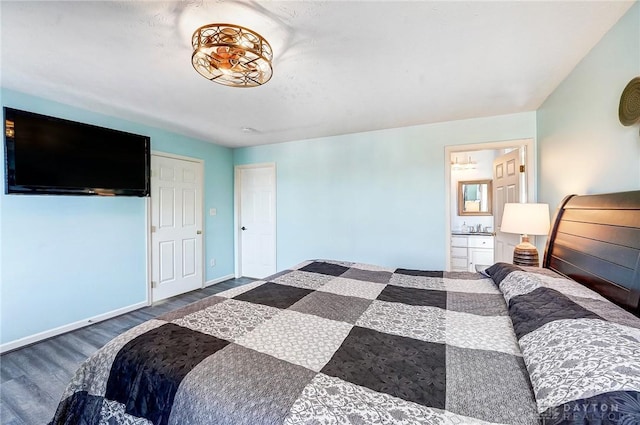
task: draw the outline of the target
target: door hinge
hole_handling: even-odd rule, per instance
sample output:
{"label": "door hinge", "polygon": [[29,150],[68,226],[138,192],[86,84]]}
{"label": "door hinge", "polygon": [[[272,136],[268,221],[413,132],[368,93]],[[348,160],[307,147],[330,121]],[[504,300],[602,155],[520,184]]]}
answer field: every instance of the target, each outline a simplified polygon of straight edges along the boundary
{"label": "door hinge", "polygon": [[152,288],[156,288],[157,286],[157,282],[155,281],[151,281],[151,286]]}
{"label": "door hinge", "polygon": [[524,173],[525,171],[525,165],[520,165],[519,169],[520,173]]}
{"label": "door hinge", "polygon": [[156,232],[156,226],[151,226],[151,231],[152,233]]}

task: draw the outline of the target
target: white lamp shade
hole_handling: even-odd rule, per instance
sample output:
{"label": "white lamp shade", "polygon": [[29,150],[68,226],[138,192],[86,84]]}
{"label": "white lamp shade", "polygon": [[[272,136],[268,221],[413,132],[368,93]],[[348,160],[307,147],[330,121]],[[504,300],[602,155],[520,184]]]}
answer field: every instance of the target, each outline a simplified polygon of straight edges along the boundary
{"label": "white lamp shade", "polygon": [[508,233],[513,233],[527,235],[547,235],[550,226],[549,213],[549,205],[537,203],[506,203],[504,209],[500,231]]}

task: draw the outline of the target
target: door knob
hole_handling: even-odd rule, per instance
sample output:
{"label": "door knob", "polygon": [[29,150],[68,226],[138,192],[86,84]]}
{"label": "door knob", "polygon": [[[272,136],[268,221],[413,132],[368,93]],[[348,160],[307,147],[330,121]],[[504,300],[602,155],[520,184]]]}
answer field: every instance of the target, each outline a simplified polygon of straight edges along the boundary
{"label": "door knob", "polygon": [[198,235],[202,234],[202,231],[201,230],[197,230],[196,234],[197,232],[197,236]]}
{"label": "door knob", "polygon": [[242,225],[241,230],[245,231],[243,230],[246,230],[246,228],[247,227],[243,226]]}

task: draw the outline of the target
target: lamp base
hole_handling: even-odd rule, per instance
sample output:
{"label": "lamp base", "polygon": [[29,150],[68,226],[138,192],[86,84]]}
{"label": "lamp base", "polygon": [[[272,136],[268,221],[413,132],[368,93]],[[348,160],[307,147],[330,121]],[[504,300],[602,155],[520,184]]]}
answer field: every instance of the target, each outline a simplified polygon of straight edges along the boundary
{"label": "lamp base", "polygon": [[526,240],[525,242],[523,239],[523,242],[517,245],[514,250],[513,261],[514,265],[526,266],[530,266],[539,267],[539,257],[537,248]]}

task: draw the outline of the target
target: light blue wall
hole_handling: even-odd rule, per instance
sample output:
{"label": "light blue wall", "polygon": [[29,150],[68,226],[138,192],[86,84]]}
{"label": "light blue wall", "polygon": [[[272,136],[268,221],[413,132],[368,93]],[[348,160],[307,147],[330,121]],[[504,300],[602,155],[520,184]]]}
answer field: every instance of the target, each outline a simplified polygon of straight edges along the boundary
{"label": "light blue wall", "polygon": [[[0,197],[1,272],[0,305],[1,334],[0,343],[4,343],[145,301],[146,297],[145,202],[144,198],[126,197],[37,196],[4,195],[4,177]],[[205,244],[206,258],[216,258],[216,268],[206,268],[206,279],[210,280],[233,273],[233,175],[232,150],[162,130],[76,108],[2,88],[1,105],[150,136],[153,150],[168,152],[203,159],[205,163],[205,209],[218,208],[216,217],[205,216]]]}
{"label": "light blue wall", "polygon": [[445,266],[445,166],[444,149],[446,145],[468,144],[527,138],[535,138],[535,112],[385,130],[233,150],[235,165],[275,161],[277,170],[277,266],[279,270],[312,258],[326,258],[365,262],[386,266],[442,270]]}
{"label": "light blue wall", "polygon": [[551,203],[552,208],[560,202],[565,195],[572,193],[583,194],[602,193],[640,189],[640,143],[639,126],[625,127],[620,124],[618,117],[618,109],[621,92],[631,79],[640,75],[640,4],[635,4],[578,65],[542,105],[537,112],[537,123],[539,158],[539,201]]}

